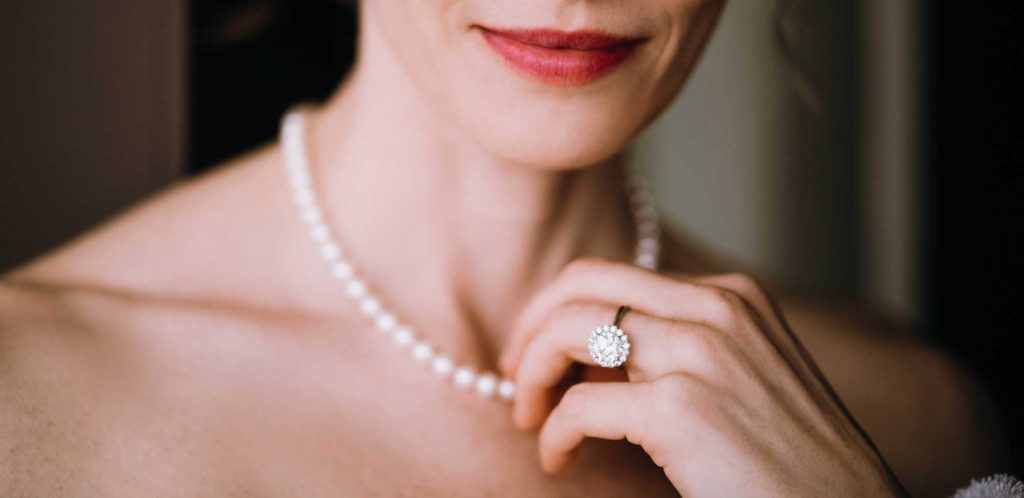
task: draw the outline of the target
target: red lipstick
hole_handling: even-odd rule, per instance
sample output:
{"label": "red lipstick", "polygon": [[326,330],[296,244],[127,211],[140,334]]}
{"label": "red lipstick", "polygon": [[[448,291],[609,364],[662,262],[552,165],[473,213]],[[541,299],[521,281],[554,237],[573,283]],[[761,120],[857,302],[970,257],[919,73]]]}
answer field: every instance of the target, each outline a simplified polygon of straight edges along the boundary
{"label": "red lipstick", "polygon": [[490,46],[514,69],[520,73],[544,83],[557,86],[579,86],[584,85],[608,73],[631,56],[636,45],[645,39],[621,37],[595,31],[583,30],[570,32],[551,29],[515,29],[503,30],[480,27],[483,35]]}

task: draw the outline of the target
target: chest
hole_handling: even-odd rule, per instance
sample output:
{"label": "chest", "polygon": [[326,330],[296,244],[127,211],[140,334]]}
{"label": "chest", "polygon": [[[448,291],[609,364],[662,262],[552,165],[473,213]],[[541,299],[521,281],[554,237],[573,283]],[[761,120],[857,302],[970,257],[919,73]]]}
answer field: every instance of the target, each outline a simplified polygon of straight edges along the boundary
{"label": "chest", "polygon": [[[478,398],[472,391],[461,391],[423,367],[395,354],[392,345],[373,340],[341,343],[306,343],[289,334],[263,334],[261,341],[252,340],[256,333],[236,334],[234,339],[182,341],[188,348],[165,344],[145,347],[145,367],[126,369],[137,386],[104,405],[96,438],[100,447],[87,465],[96,482],[109,484],[114,497],[130,475],[136,495],[167,496],[594,496],[679,496],[662,472],[640,448],[625,441],[584,440],[570,468],[553,477],[540,470],[536,433],[519,432],[511,422],[511,404]],[[312,337],[331,337],[326,332]]]}
{"label": "chest", "polygon": [[220,432],[233,441],[251,441],[244,450],[232,451],[231,471],[241,477],[260,476],[244,494],[324,496],[628,496],[678,496],[662,472],[640,448],[625,441],[586,440],[577,450],[576,460],[565,472],[551,477],[540,470],[536,433],[523,433],[512,426],[510,405],[476,398],[472,393],[454,390],[430,377],[405,378],[399,373],[392,378],[353,382],[324,398],[287,408]]}

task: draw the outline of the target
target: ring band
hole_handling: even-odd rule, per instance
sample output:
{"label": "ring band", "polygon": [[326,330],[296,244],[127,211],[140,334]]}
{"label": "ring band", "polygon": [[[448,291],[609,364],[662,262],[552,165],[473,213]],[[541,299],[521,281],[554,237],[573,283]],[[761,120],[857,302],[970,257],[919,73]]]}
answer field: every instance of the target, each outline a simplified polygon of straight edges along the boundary
{"label": "ring band", "polygon": [[627,335],[619,326],[623,317],[630,309],[628,305],[623,305],[618,308],[612,325],[603,325],[596,328],[591,332],[588,342],[588,350],[591,356],[598,365],[608,368],[617,368],[625,362],[630,352],[630,344]]}
{"label": "ring band", "polygon": [[622,305],[617,310],[613,324],[615,327],[619,327],[620,324],[623,317],[631,308],[627,305]]}

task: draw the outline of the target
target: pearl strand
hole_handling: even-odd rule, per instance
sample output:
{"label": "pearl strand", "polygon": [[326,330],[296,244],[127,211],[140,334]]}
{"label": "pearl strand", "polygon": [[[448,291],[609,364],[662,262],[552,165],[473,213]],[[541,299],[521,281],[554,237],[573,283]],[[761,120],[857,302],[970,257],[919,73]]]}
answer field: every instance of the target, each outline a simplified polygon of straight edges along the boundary
{"label": "pearl strand", "polygon": [[[326,222],[311,180],[306,144],[304,111],[297,108],[287,113],[282,121],[280,139],[284,157],[284,164],[294,200],[312,241],[317,244],[320,255],[328,266],[330,274],[343,288],[347,296],[356,302],[361,313],[371,320],[376,331],[389,338],[396,346],[408,350],[414,361],[426,365],[441,378],[449,378],[456,387],[465,390],[472,389],[484,398],[497,397],[505,402],[513,399],[516,390],[514,381],[488,371],[480,371],[469,365],[462,365],[438,351],[386,308],[348,261]],[[646,182],[631,161],[628,168],[629,175],[625,185],[635,219],[638,240],[634,264],[652,270],[657,269],[660,246],[660,237],[658,215]]]}

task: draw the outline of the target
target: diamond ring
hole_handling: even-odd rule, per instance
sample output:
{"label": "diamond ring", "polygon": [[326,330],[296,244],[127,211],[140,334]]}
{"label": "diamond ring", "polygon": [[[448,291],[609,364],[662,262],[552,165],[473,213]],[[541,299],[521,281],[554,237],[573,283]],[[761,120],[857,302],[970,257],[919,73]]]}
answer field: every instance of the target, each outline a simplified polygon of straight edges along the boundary
{"label": "diamond ring", "polygon": [[624,314],[630,310],[629,306],[624,305],[619,307],[613,325],[602,325],[593,330],[588,341],[588,349],[591,356],[598,365],[608,368],[616,368],[624,363],[629,354],[630,348],[628,337],[619,325]]}

